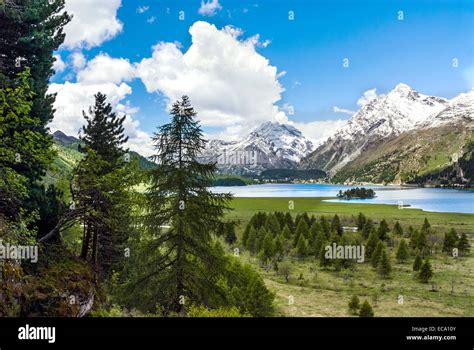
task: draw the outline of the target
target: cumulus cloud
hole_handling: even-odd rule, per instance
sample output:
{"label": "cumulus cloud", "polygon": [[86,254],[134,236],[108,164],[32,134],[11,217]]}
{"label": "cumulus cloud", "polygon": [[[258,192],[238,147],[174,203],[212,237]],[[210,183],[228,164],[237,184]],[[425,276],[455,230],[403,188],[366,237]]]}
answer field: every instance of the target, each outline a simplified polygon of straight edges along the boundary
{"label": "cumulus cloud", "polygon": [[337,107],[338,106],[334,106],[333,108],[333,112],[337,113],[341,113],[351,115],[355,114],[355,112],[351,110],[346,109]]}
{"label": "cumulus cloud", "polygon": [[357,106],[358,105],[361,107],[365,106],[367,104],[376,98],[377,98],[376,88],[365,91],[362,96],[362,98],[361,96],[357,102]]}
{"label": "cumulus cloud", "polygon": [[334,135],[334,133],[344,126],[348,120],[337,119],[339,120],[327,120],[317,121],[306,123],[302,123],[289,121],[288,124],[292,125],[301,130],[304,135],[308,138],[312,140],[315,146],[319,145],[330,137]]}
{"label": "cumulus cloud", "polygon": [[222,9],[222,7],[219,3],[219,0],[211,0],[207,1],[201,0],[201,5],[198,11],[198,13],[204,16],[212,17],[212,16],[216,15],[216,13]]}
{"label": "cumulus cloud", "polygon": [[57,94],[54,106],[56,110],[54,119],[50,125],[52,130],[60,130],[70,135],[77,136],[79,131],[84,124],[83,111],[87,111],[94,102],[94,95],[99,92],[107,94],[107,100],[118,114],[127,116],[124,122],[125,133],[129,138],[127,146],[143,155],[147,156],[152,154],[151,140],[148,134],[140,129],[139,121],[134,118],[134,114],[138,113],[139,109],[131,104],[127,98],[132,94],[132,88],[126,83],[134,78],[135,70],[128,60],[120,58],[113,58],[105,54],[99,54],[77,72],[77,83],[66,82],[62,84],[51,84],[48,92]]}
{"label": "cumulus cloud", "polygon": [[[254,43],[244,40],[237,40],[242,31],[232,27],[226,27],[221,30],[206,22],[196,22],[191,26],[189,31],[192,37],[192,46],[184,53],[173,43],[159,43],[153,47],[152,57],[143,59],[137,66],[137,72],[149,92],[161,93],[172,103],[183,95],[188,95],[199,114],[199,118],[203,126],[227,128],[230,133],[239,130],[245,131],[265,121],[285,119],[285,113],[275,105],[281,98],[281,94],[284,90],[278,80],[278,69],[271,65],[267,59],[256,52]],[[243,124],[244,128],[236,127]]]}
{"label": "cumulus cloud", "polygon": [[74,70],[77,71],[81,69],[86,65],[87,61],[83,53],[81,52],[75,52],[71,54],[69,58],[71,62],[71,64]]}
{"label": "cumulus cloud", "polygon": [[123,25],[117,18],[117,11],[121,4],[121,0],[66,0],[65,9],[68,13],[73,15],[73,19],[64,28],[66,36],[63,46],[70,49],[75,48],[90,48],[99,46],[104,42],[114,37],[122,31]]}
{"label": "cumulus cloud", "polygon": [[53,68],[55,72],[55,73],[59,73],[63,72],[66,67],[66,65],[64,61],[62,59],[60,55],[56,54],[55,56],[54,54],[55,61],[53,64]]}
{"label": "cumulus cloud", "polygon": [[113,58],[106,54],[100,54],[88,62],[86,67],[77,74],[77,78],[78,82],[99,83],[105,83],[109,82],[117,84],[124,81],[127,82],[132,80],[135,76],[135,69],[131,63],[127,59],[119,58]]}

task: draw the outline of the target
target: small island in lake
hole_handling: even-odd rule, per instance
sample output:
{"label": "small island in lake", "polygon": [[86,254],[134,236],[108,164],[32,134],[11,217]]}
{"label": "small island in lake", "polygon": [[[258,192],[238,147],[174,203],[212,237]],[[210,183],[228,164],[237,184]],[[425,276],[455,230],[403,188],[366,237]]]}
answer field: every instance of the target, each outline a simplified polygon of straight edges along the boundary
{"label": "small island in lake", "polygon": [[358,188],[354,188],[344,191],[340,190],[338,194],[337,195],[338,198],[343,199],[349,200],[352,199],[370,199],[375,197],[375,191],[372,189],[361,188],[357,187]]}

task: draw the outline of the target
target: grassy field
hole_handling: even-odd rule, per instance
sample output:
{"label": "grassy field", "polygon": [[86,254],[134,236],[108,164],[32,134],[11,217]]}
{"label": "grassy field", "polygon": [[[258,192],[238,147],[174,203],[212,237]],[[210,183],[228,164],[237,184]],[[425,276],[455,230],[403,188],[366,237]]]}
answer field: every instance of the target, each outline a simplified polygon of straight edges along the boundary
{"label": "grassy field", "polygon": [[[403,264],[396,263],[395,251],[390,250],[392,273],[390,279],[381,279],[369,263],[357,264],[356,269],[337,272],[331,269],[321,269],[318,262],[313,258],[302,259],[292,258],[294,270],[288,284],[272,270],[266,271],[260,267],[256,259],[245,252],[240,257],[245,261],[251,263],[262,274],[269,289],[276,294],[275,302],[279,315],[292,316],[348,316],[347,304],[353,294],[357,294],[362,301],[366,299],[371,303],[377,316],[474,316],[474,260],[472,256],[455,259],[439,252],[430,258],[434,272],[434,276],[430,284],[423,284],[415,279],[412,270],[413,258]],[[424,212],[418,209],[399,209],[394,205],[335,203],[321,201],[328,198],[235,198],[231,205],[234,209],[227,214],[228,218],[239,221],[239,236],[253,214],[258,211],[290,211],[293,215],[305,211],[316,216],[339,214],[344,224],[350,224],[360,211],[375,221],[386,219],[391,227],[397,219],[405,230],[410,225],[420,228],[426,216],[431,224],[434,231],[441,235],[453,227],[459,232],[469,233],[472,248],[474,232],[474,214]],[[294,209],[289,210],[289,201],[293,201]]]}

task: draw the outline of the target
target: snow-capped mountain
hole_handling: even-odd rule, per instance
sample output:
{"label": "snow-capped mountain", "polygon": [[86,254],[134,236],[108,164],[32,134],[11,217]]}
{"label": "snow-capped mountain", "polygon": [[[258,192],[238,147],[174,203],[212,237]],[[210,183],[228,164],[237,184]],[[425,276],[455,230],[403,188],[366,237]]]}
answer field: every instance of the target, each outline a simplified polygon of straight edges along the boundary
{"label": "snow-capped mountain", "polygon": [[417,127],[424,128],[430,128],[437,127],[449,124],[451,125],[456,124],[472,125],[474,121],[474,88],[468,92],[461,94],[449,101],[446,107],[436,115],[432,115],[429,119],[418,124]]}
{"label": "snow-capped mountain", "polygon": [[449,102],[443,98],[420,94],[406,84],[399,84],[389,93],[376,98],[364,106],[338,131],[310,155],[302,161],[301,168],[316,168],[334,173],[356,158],[368,149],[387,138],[397,137],[404,132],[418,128],[433,116],[437,115],[449,106]]}
{"label": "snow-capped mountain", "polygon": [[311,141],[304,137],[301,131],[290,125],[270,122],[266,122],[255,129],[247,136],[243,139],[239,141],[234,141],[210,140],[202,156],[203,161],[216,161],[220,171],[225,173],[244,174],[257,174],[266,169],[272,169],[285,168],[283,169],[295,168],[300,160],[315,149]]}

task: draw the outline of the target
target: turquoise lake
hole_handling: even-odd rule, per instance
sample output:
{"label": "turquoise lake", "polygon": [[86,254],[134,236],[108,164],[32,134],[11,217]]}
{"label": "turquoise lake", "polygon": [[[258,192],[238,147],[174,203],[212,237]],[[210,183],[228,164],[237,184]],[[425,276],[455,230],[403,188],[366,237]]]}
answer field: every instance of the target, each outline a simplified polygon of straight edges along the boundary
{"label": "turquoise lake", "polygon": [[[376,198],[370,199],[357,199],[347,200],[329,199],[327,200],[336,202],[363,203],[392,204],[399,205],[408,205],[412,208],[419,208],[427,211],[444,212],[474,213],[474,190],[465,190],[430,188],[413,188],[394,186],[362,186],[368,188],[373,188],[376,192]],[[350,186],[323,184],[264,184],[262,185],[253,185],[238,187],[213,187],[212,191],[219,193],[231,193],[238,197],[335,197],[340,190],[345,190],[356,186]]]}

